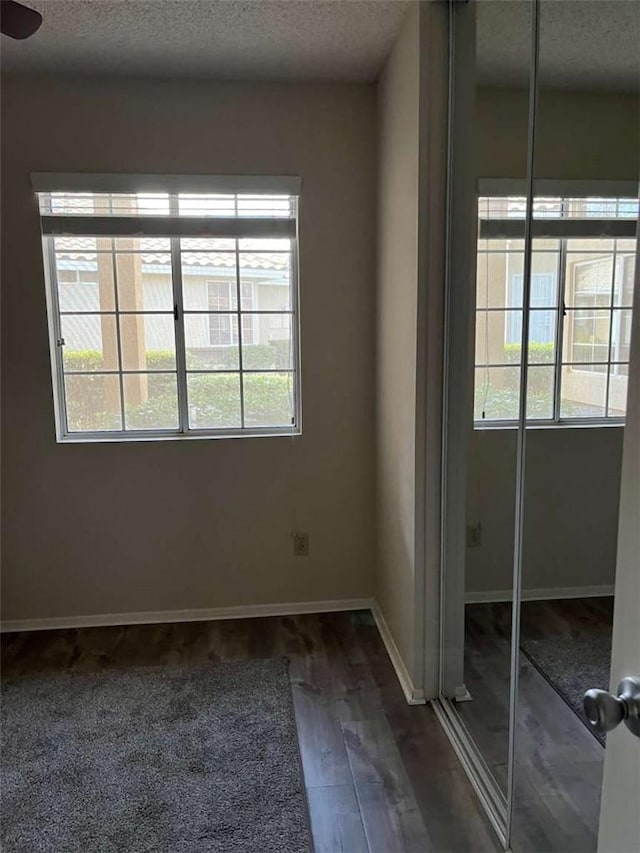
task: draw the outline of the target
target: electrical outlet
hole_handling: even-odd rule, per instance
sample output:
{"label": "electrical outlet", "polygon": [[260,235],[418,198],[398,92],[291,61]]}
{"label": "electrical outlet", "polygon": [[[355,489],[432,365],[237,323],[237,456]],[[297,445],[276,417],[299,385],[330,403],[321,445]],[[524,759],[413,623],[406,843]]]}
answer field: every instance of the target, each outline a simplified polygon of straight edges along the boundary
{"label": "electrical outlet", "polygon": [[480,547],[482,543],[482,528],[481,523],[479,520],[477,523],[467,525],[466,540],[467,547]]}
{"label": "electrical outlet", "polygon": [[294,556],[309,556],[309,534],[306,532],[294,530],[292,531],[293,547]]}

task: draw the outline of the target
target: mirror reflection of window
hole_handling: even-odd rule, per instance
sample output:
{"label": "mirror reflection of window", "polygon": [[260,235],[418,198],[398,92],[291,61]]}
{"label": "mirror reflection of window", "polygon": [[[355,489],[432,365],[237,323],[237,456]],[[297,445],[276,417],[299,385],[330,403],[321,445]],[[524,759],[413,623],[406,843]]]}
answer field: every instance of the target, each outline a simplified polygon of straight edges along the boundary
{"label": "mirror reflection of window", "polygon": [[[529,370],[527,418],[551,425],[566,422],[619,420],[624,418],[635,255],[633,239],[589,237],[589,227],[585,226],[585,237],[533,238],[531,290],[529,313]],[[500,221],[505,222],[505,232],[514,232],[512,220],[523,220],[526,207],[522,198],[487,197],[479,200],[480,236],[477,253],[475,395],[474,418],[477,423],[514,423],[518,417],[523,309],[523,239],[491,236],[500,231]],[[547,197],[534,200],[534,219],[615,220],[637,217],[638,203],[634,199],[568,198]]]}

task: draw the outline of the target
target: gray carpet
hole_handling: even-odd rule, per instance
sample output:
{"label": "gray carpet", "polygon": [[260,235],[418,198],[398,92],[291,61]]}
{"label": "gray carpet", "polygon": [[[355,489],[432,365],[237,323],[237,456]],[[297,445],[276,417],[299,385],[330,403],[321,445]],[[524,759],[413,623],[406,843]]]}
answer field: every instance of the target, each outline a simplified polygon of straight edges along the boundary
{"label": "gray carpet", "polygon": [[3,684],[2,721],[2,852],[9,853],[199,853],[206,851],[308,853],[312,848],[287,663],[283,658],[211,665],[208,669],[153,668],[83,674],[59,674],[19,679]]}
{"label": "gray carpet", "polygon": [[609,689],[611,650],[611,631],[591,629],[581,631],[574,635],[564,633],[552,634],[537,639],[521,637],[521,650],[531,662],[575,712],[589,730],[601,743],[605,744],[605,737],[594,732],[587,722],[583,709],[583,697],[586,690],[590,688]]}

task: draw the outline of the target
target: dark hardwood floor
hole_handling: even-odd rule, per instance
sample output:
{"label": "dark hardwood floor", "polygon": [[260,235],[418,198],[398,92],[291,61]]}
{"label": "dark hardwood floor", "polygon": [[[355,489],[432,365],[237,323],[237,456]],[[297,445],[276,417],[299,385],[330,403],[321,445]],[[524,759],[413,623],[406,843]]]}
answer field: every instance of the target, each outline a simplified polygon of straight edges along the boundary
{"label": "dark hardwood floor", "polygon": [[[521,654],[516,735],[515,804],[511,845],[514,853],[592,853],[596,850],[604,753],[604,748],[556,691],[525,656]],[[506,791],[507,769],[511,616],[509,603],[466,605],[465,682],[474,700],[455,706],[479,747],[499,785]],[[596,623],[605,630],[612,622],[612,598],[524,602],[522,609],[521,626],[522,636],[539,637],[547,632],[570,633],[586,623]]]}
{"label": "dark hardwood floor", "polygon": [[7,634],[2,637],[3,677],[12,677],[46,671],[87,671],[104,668],[170,664],[194,665],[255,657],[288,655],[303,766],[316,853],[422,853],[426,851],[482,853],[502,850],[430,705],[408,707],[370,613],[359,612],[207,622],[100,628]]}

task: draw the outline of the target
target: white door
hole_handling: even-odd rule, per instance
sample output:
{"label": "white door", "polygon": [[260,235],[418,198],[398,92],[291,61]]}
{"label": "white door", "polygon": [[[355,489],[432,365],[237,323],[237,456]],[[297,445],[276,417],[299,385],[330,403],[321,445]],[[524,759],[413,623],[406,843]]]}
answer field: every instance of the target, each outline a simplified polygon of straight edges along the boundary
{"label": "white door", "polygon": [[[640,251],[636,257],[634,310],[626,424],[624,440],[613,634],[611,678],[610,690],[614,693],[619,682],[625,676],[640,677]],[[634,736],[623,723],[607,735],[598,848],[599,853],[633,853],[640,850],[640,738]]]}

